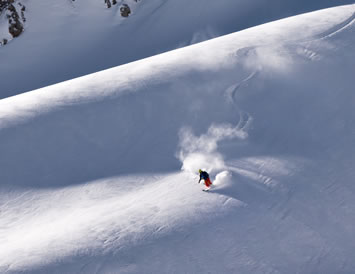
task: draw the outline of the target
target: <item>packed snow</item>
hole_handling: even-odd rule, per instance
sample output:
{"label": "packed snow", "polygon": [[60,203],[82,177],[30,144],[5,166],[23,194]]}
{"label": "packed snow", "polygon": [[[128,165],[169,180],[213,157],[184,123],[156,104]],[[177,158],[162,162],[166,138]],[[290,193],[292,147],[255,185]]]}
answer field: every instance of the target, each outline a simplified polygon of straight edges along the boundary
{"label": "packed snow", "polygon": [[[354,71],[355,65],[355,4],[312,12],[283,19],[64,82],[0,100],[0,273],[352,273],[354,269],[355,191],[354,180],[355,148]],[[214,185],[209,193],[202,192],[203,185],[197,185],[199,167],[209,172]]]}

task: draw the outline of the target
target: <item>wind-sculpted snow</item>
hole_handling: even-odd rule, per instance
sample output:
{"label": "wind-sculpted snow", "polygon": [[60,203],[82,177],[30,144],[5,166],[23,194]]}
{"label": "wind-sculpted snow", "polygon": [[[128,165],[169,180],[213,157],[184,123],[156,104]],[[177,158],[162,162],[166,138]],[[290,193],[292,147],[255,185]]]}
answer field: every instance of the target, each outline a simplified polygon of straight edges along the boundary
{"label": "wind-sculpted snow", "polygon": [[[97,251],[109,253],[136,246],[147,240],[161,237],[171,233],[178,229],[185,230],[188,225],[197,219],[209,219],[206,214],[227,213],[231,208],[242,205],[236,201],[233,205],[223,205],[224,199],[216,197],[206,197],[200,196],[198,200],[192,186],[188,181],[188,177],[180,174],[173,174],[168,175],[133,176],[100,180],[80,187],[65,188],[55,190],[27,191],[21,194],[10,195],[11,199],[1,207],[4,212],[1,222],[4,230],[9,225],[17,224],[13,230],[6,230],[6,235],[1,235],[2,247],[0,251],[0,272],[27,269],[31,269],[58,261],[64,258],[79,255],[87,255],[85,250],[93,255],[98,255]],[[215,208],[206,208],[203,203],[216,202],[220,206]],[[170,195],[174,191],[174,198]]]}
{"label": "wind-sculpted snow", "polygon": [[[289,18],[58,84],[0,100],[0,272],[5,273],[316,273],[351,273],[355,267],[353,256],[355,245],[354,236],[355,188],[353,184],[355,157],[354,65],[355,59],[354,16],[355,4]],[[200,167],[208,170],[215,185],[209,193],[202,192],[197,171]]]}

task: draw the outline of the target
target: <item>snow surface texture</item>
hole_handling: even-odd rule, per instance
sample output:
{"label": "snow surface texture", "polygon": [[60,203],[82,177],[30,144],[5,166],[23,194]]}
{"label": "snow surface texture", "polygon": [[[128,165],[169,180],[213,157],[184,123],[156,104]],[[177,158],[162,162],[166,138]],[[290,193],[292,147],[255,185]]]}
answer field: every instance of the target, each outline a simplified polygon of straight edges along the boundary
{"label": "snow surface texture", "polygon": [[[107,70],[12,97],[0,100],[0,273],[350,273],[354,271],[355,188],[354,184],[355,144],[354,78],[355,56],[355,5],[348,5],[288,18]],[[202,192],[196,172],[200,166],[210,171],[215,185],[209,194]]]}
{"label": "snow surface texture", "polygon": [[[26,23],[24,33],[19,37],[11,41],[5,46],[0,48],[0,98],[4,98],[49,85],[137,60],[170,50],[275,20],[305,12],[337,5],[353,3],[353,0],[252,0],[143,0],[139,1],[129,0],[120,1],[108,10],[103,0],[69,0],[47,1],[24,0],[20,2],[26,6]],[[122,2],[129,4],[132,14],[127,18],[122,18],[119,9]],[[4,13],[0,18],[0,34],[6,33],[8,26]]]}

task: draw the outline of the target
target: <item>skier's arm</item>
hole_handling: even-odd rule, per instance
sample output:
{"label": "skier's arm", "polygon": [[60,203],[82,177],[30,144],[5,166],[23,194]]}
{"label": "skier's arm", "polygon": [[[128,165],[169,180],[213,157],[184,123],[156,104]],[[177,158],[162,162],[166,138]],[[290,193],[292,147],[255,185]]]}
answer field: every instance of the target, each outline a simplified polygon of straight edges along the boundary
{"label": "skier's arm", "polygon": [[198,182],[199,184],[202,179],[202,177],[200,173],[200,178]]}

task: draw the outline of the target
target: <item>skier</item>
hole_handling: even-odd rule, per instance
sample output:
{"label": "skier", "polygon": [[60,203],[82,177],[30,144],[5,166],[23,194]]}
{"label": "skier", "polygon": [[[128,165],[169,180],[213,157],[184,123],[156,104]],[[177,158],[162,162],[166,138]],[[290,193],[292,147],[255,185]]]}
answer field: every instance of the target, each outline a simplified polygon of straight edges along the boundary
{"label": "skier", "polygon": [[198,183],[201,183],[199,182],[203,179],[205,183],[206,187],[206,190],[209,190],[212,184],[211,179],[210,181],[209,174],[205,171],[201,171],[203,170],[199,169],[200,178]]}

